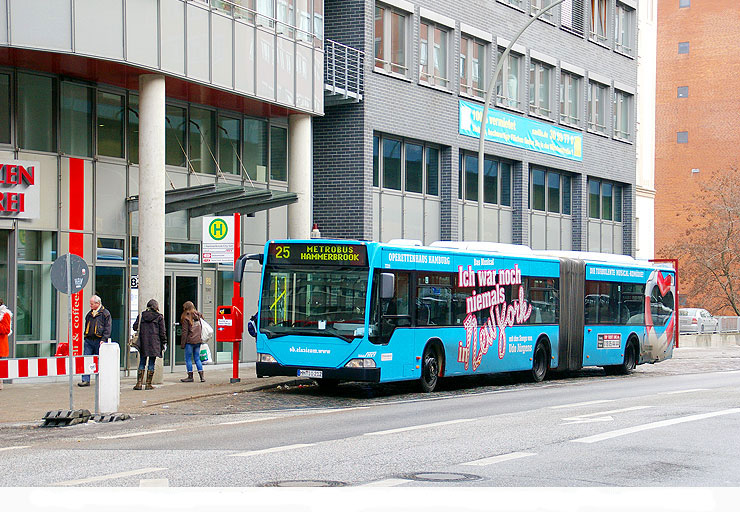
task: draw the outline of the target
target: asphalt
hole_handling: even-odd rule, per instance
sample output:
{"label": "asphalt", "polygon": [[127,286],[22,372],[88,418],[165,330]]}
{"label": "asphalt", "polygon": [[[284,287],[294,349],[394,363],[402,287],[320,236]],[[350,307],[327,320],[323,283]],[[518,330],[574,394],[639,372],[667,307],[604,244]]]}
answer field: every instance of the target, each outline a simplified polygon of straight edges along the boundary
{"label": "asphalt", "polygon": [[[230,383],[234,371],[232,365],[205,366],[205,382],[200,383],[196,372],[193,383],[183,383],[179,380],[185,376],[184,372],[170,373],[165,371],[162,384],[154,386],[155,390],[133,390],[136,380],[136,371],[131,371],[131,376],[122,376],[120,382],[120,396],[118,412],[133,416],[147,414],[161,409],[163,405],[192,400],[199,400],[210,396],[255,391],[285,384],[296,384],[307,383],[311,381],[289,377],[256,378],[255,363],[242,363],[239,368],[240,382]],[[69,382],[68,378],[17,380],[11,383],[6,383],[0,393],[0,424],[27,423],[41,423],[44,416],[48,411],[69,410],[70,403]],[[83,388],[77,387],[80,377],[75,377],[73,388],[73,409],[85,409],[95,413],[95,381],[93,377],[90,387]]]}
{"label": "asphalt", "polygon": [[[205,365],[205,382],[200,383],[196,373],[194,383],[181,383],[180,379],[185,376],[184,372],[164,373],[162,385],[156,385],[154,390],[134,390],[136,371],[131,371],[130,376],[121,375],[120,384],[120,398],[118,412],[133,416],[158,413],[170,403],[172,411],[189,403],[207,404],[207,397],[257,391],[284,385],[295,385],[310,384],[312,380],[293,377],[256,378],[255,363],[241,363],[239,369],[240,382],[230,383],[234,371],[232,365]],[[11,383],[6,383],[0,393],[0,425],[7,426],[15,424],[40,425],[47,411],[69,410],[69,378],[58,377],[53,380],[35,379],[17,379]],[[681,337],[678,349],[674,351],[673,359],[657,365],[640,365],[642,372],[692,373],[706,371],[721,371],[740,370],[740,345],[733,336],[704,335],[698,336],[687,335]],[[94,379],[89,388],[78,388],[79,377],[75,377],[73,389],[73,408],[95,412],[95,394]]]}

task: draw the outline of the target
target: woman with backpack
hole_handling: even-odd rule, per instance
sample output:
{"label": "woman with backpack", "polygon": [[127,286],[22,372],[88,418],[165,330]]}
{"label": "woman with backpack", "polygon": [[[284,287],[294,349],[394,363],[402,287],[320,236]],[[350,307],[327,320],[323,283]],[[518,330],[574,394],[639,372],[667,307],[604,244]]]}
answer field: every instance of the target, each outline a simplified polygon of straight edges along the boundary
{"label": "woman with backpack", "polygon": [[193,361],[194,359],[200,378],[200,382],[205,382],[203,367],[200,357],[200,349],[202,341],[202,327],[200,321],[204,316],[196,310],[194,304],[190,301],[186,301],[183,305],[183,312],[181,316],[180,321],[182,331],[180,345],[185,350],[185,358],[187,373],[187,377],[179,380],[182,382],[193,382]]}

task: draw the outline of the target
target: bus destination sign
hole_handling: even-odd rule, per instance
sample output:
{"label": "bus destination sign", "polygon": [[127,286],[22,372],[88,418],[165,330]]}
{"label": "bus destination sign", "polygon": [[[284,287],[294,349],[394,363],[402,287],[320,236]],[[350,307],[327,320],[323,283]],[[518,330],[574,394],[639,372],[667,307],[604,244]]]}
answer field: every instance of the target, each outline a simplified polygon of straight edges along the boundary
{"label": "bus destination sign", "polygon": [[367,248],[363,245],[357,245],[322,243],[270,243],[268,250],[268,264],[281,265],[307,264],[314,265],[343,266],[367,266]]}

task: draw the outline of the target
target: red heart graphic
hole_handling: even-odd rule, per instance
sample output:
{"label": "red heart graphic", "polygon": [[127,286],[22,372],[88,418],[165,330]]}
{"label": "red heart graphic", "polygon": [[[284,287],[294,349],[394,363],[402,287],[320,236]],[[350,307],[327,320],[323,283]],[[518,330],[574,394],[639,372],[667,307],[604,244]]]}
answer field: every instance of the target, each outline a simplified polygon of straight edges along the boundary
{"label": "red heart graphic", "polygon": [[669,290],[672,284],[672,275],[663,276],[662,272],[659,272],[657,278],[657,282],[661,295],[664,297]]}

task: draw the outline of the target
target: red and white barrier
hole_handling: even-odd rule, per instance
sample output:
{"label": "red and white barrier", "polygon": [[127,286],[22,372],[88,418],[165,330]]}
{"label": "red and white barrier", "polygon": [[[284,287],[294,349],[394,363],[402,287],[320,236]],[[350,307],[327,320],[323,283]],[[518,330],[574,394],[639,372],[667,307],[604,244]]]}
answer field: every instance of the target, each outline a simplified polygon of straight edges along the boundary
{"label": "red and white barrier", "polygon": [[[0,359],[0,379],[12,379],[21,378],[62,376],[69,375],[69,357],[48,357],[46,358],[8,359]],[[89,356],[73,356],[73,364],[72,375],[91,374],[98,374],[98,356],[91,355]]]}

